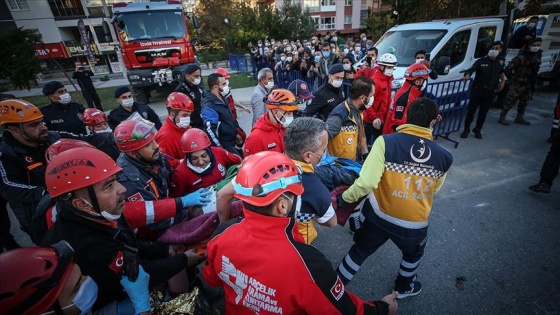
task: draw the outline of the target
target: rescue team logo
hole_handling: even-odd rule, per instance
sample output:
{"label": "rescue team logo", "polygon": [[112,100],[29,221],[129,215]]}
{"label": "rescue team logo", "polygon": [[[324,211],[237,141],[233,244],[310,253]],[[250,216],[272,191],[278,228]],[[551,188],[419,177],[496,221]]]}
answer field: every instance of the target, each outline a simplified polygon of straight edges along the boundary
{"label": "rescue team logo", "polygon": [[122,251],[118,251],[116,256],[112,262],[110,263],[109,268],[116,273],[120,273],[122,271],[124,264],[124,256]]}
{"label": "rescue team logo", "polygon": [[95,166],[90,160],[84,159],[72,159],[74,160],[67,161],[60,164],[55,167],[50,171],[48,175],[53,175],[66,170],[72,167],[82,166],[85,167],[95,167]]}
{"label": "rescue team logo", "polygon": [[419,140],[420,145],[421,146],[417,149],[414,148],[418,145],[414,144],[413,144],[410,149],[410,153],[411,159],[420,164],[427,162],[431,157],[431,150],[429,146],[427,147],[428,151],[426,151],[426,148],[425,141],[422,139]]}
{"label": "rescue team logo", "polygon": [[194,141],[192,142],[191,143],[190,148],[193,149],[199,148],[198,147],[198,146]]}
{"label": "rescue team logo", "polygon": [[277,146],[276,143],[271,143],[267,145],[267,147],[269,150],[275,148]]}
{"label": "rescue team logo", "polygon": [[25,156],[24,159],[27,163],[32,163],[34,162],[33,158],[29,156]]}
{"label": "rescue team logo", "polygon": [[226,170],[224,166],[220,163],[218,163],[218,170],[219,170],[222,177],[224,177],[226,174]]}
{"label": "rescue team logo", "polygon": [[137,193],[127,198],[129,202],[137,202],[144,201],[144,200],[140,193],[138,191]]}
{"label": "rescue team logo", "polygon": [[339,301],[342,296],[343,296],[345,290],[342,282],[338,276],[337,275],[337,280],[333,286],[330,290],[331,293],[335,299],[335,300]]}

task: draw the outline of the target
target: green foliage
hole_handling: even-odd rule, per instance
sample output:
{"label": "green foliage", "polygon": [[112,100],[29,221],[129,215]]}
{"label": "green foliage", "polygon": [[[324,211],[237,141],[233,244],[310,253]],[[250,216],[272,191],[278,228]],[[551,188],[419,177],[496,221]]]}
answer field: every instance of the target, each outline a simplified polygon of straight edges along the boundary
{"label": "green foliage", "polygon": [[25,88],[29,90],[37,75],[40,71],[39,61],[35,54],[35,44],[39,44],[41,40],[41,35],[34,30],[18,28],[7,30],[0,35],[0,64],[0,78],[9,79],[10,83],[14,88],[21,89]]}
{"label": "green foliage", "polygon": [[228,52],[222,49],[218,49],[209,48],[205,49],[202,49],[197,51],[197,55],[199,62],[204,63],[228,60]]}
{"label": "green foliage", "polygon": [[108,81],[110,80],[110,79],[108,75],[106,75],[100,78],[100,81],[105,81],[103,82]]}
{"label": "green foliage", "polygon": [[434,19],[449,19],[454,18],[498,15],[500,4],[503,0],[393,0],[392,5],[392,11],[397,11],[399,14],[396,22],[400,24],[426,21],[430,21]]}
{"label": "green foliage", "polygon": [[396,23],[393,19],[393,15],[389,13],[377,13],[369,16],[366,22],[368,33],[375,42],[378,39],[391,27]]}
{"label": "green foliage", "polygon": [[520,12],[519,17],[524,17],[532,15],[539,15],[544,14],[555,13],[560,11],[560,7],[559,5],[549,6],[544,6],[545,3],[550,2],[546,0],[532,0],[527,3],[528,4],[524,7],[522,12]]}

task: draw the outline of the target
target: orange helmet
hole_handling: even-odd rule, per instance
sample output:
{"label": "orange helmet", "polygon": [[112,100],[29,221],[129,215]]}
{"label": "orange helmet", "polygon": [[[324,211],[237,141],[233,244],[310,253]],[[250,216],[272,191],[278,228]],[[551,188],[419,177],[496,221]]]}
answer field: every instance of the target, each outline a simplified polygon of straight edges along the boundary
{"label": "orange helmet", "polygon": [[62,138],[49,146],[45,153],[47,163],[51,161],[55,156],[65,151],[76,148],[96,148],[88,143],[84,141],[66,138]]}
{"label": "orange helmet", "polygon": [[196,152],[202,150],[211,146],[210,140],[207,134],[203,131],[199,129],[195,128],[191,128],[184,132],[181,138],[181,148],[184,153],[191,153]]}
{"label": "orange helmet", "polygon": [[0,302],[3,314],[40,314],[51,308],[58,298],[72,271],[74,264],[72,260],[73,250],[67,242],[62,241],[49,248],[33,247],[27,247],[16,249],[0,254],[0,279]]}
{"label": "orange helmet", "polygon": [[296,195],[301,195],[304,190],[300,171],[289,157],[281,153],[272,151],[263,151],[252,155],[243,161],[236,177],[232,182],[235,191],[234,196],[239,199],[249,204],[260,207],[269,205],[283,193],[290,192]]}
{"label": "orange helmet", "polygon": [[191,99],[191,98],[184,94],[179,92],[172,92],[167,98],[166,103],[166,107],[173,110],[188,111],[192,112],[193,110],[194,112],[194,104]]}
{"label": "orange helmet", "polygon": [[298,104],[295,97],[289,90],[283,89],[276,89],[271,92],[268,97],[265,101],[266,107],[269,109],[281,109],[285,111],[296,111],[298,108]]}
{"label": "orange helmet", "polygon": [[223,68],[218,68],[214,71],[216,72],[214,73],[221,74],[226,80],[230,78],[230,76],[227,71]]}
{"label": "orange helmet", "polygon": [[149,144],[153,140],[154,140],[157,132],[153,123],[142,119],[133,119],[121,122],[115,129],[114,136],[117,146],[121,152],[129,152],[137,150]]}
{"label": "orange helmet", "polygon": [[82,117],[83,123],[87,126],[92,127],[95,125],[103,123],[108,121],[106,114],[100,110],[96,108],[86,108],[84,112]]}
{"label": "orange helmet", "polygon": [[9,99],[11,100],[0,101],[0,126],[9,123],[23,123],[32,121],[43,117],[42,112],[34,105],[24,100],[18,99]]}
{"label": "orange helmet", "polygon": [[106,153],[94,148],[75,148],[63,152],[53,157],[47,167],[45,173],[45,177],[46,187],[50,195],[54,198],[73,191],[93,185],[106,179],[122,170]]}
{"label": "orange helmet", "polygon": [[404,77],[407,80],[415,80],[418,78],[422,78],[427,80],[429,78],[429,74],[431,71],[422,63],[415,63],[410,66],[405,70]]}

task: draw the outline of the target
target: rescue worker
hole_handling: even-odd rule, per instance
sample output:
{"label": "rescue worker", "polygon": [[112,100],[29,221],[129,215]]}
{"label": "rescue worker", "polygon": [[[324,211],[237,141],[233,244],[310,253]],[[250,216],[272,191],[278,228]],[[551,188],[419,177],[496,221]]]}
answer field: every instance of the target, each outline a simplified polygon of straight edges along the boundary
{"label": "rescue worker", "polygon": [[[250,114],[251,112],[249,108],[241,103],[234,100],[231,90],[231,87],[229,81],[230,76],[228,72],[223,68],[217,68],[215,72],[222,75],[226,80],[226,85],[224,89],[225,96],[224,96],[232,113],[234,121],[238,121],[238,116],[236,107],[241,109]],[[237,130],[242,140],[242,144],[236,144],[236,149],[242,153],[242,149],[245,139],[246,141],[247,136],[244,130],[240,127],[238,127]]]}
{"label": "rescue worker", "polygon": [[375,87],[374,104],[363,113],[366,137],[368,146],[371,146],[377,137],[381,135],[391,100],[393,73],[394,68],[397,64],[397,59],[393,54],[385,53],[378,58],[378,67],[375,67],[370,77],[375,82]]}
{"label": "rescue worker", "polygon": [[339,104],[331,113],[326,121],[329,140],[328,147],[328,151],[330,155],[338,157],[347,158],[355,161],[359,161],[366,158],[368,150],[364,132],[364,122],[362,117],[362,113],[373,105],[373,96],[375,92],[374,82],[370,79],[366,77],[359,77],[354,80],[350,89],[350,95],[349,99]]}
{"label": "rescue worker", "polygon": [[263,68],[259,70],[257,78],[258,82],[251,97],[251,103],[253,115],[252,121],[252,125],[254,125],[258,119],[264,115],[266,111],[266,106],[265,108],[264,101],[270,92],[274,87],[274,79],[272,70],[268,68]]}
{"label": "rescue worker", "polygon": [[201,114],[205,125],[204,131],[209,135],[214,146],[220,146],[234,154],[243,155],[235,148],[244,142],[239,132],[239,125],[237,121],[233,119],[232,113],[224,98],[225,93],[226,81],[222,74],[214,73],[208,76],[208,86],[210,90],[206,93],[202,103],[202,110]]}
{"label": "rescue worker", "polygon": [[152,108],[145,104],[136,102],[128,86],[120,86],[115,89],[114,96],[119,106],[111,110],[108,116],[108,124],[114,131],[117,125],[129,118],[132,114],[137,113],[143,118],[155,124],[156,129],[160,129],[162,125],[159,117]]}
{"label": "rescue worker", "polygon": [[481,131],[491,104],[495,97],[496,92],[500,92],[504,88],[506,79],[504,71],[504,61],[498,57],[503,48],[503,44],[500,40],[492,43],[487,56],[476,60],[472,67],[465,72],[463,80],[468,81],[473,73],[476,73],[469,99],[469,105],[465,120],[464,130],[460,136],[462,138],[466,138],[470,132],[471,123],[473,122],[475,113],[478,108],[478,115],[475,128],[473,130],[476,139],[482,139],[482,135]]}
{"label": "rescue worker", "polygon": [[395,132],[398,127],[406,123],[407,117],[406,115],[411,103],[421,96],[424,85],[428,79],[430,71],[423,63],[415,63],[407,68],[404,74],[405,81],[400,89],[396,93],[389,109],[383,129],[383,134],[389,134]]}
{"label": "rescue worker", "polygon": [[510,61],[506,67],[505,72],[506,77],[510,80],[508,91],[505,102],[502,108],[498,122],[503,125],[511,124],[506,120],[506,116],[509,110],[518,102],[517,112],[517,116],[514,122],[525,125],[530,125],[530,122],[524,119],[524,115],[527,105],[532,84],[536,79],[541,63],[542,52],[540,49],[542,43],[542,39],[538,37],[533,39]]}
{"label": "rescue worker", "polygon": [[308,245],[315,240],[318,234],[314,226],[314,221],[324,226],[333,227],[337,225],[337,217],[331,202],[330,192],[315,173],[314,167],[318,165],[326,151],[328,140],[327,127],[326,123],[319,119],[308,117],[303,117],[296,120],[286,128],[286,132],[284,134],[285,154],[292,159],[295,164],[299,165],[302,171],[302,184],[304,188],[304,192],[301,196],[301,209],[295,215],[299,231]]}
{"label": "rescue worker", "polygon": [[298,110],[294,112],[294,118],[302,117],[305,116],[306,107],[311,103],[314,96],[309,90],[308,86],[306,82],[302,80],[297,79],[292,81],[288,87],[288,90],[295,96],[298,103]]}
{"label": "rescue worker", "polygon": [[47,83],[43,86],[42,93],[49,99],[50,104],[40,109],[44,116],[43,119],[47,128],[53,131],[62,131],[78,135],[86,135],[86,127],[81,119],[85,109],[83,105],[73,102],[71,96],[64,85],[58,81],[52,81]]}
{"label": "rescue worker", "polygon": [[114,131],[110,128],[108,124],[108,120],[106,114],[100,110],[96,108],[89,108],[85,110],[83,116],[83,122],[87,127],[90,134],[108,134],[104,137],[96,137],[92,144],[99,149],[107,154],[115,160],[119,157],[120,152],[116,146],[112,132]]}
{"label": "rescue worker", "polygon": [[294,119],[293,114],[298,108],[298,104],[295,97],[290,91],[283,89],[276,89],[270,93],[265,102],[268,112],[263,115],[254,125],[246,141],[244,148],[244,155],[247,156],[263,151],[273,151],[283,153],[285,148],[283,141],[284,133],[286,129]]}
{"label": "rescue worker", "polygon": [[164,157],[169,163],[173,170],[179,165],[180,161],[184,156],[181,149],[180,140],[184,132],[190,128],[191,116],[194,111],[194,104],[190,98],[184,94],[179,92],[172,92],[167,98],[166,103],[166,107],[168,111],[168,115],[163,124],[161,129],[156,134],[156,141],[159,146]]}
{"label": "rescue worker", "polygon": [[[115,139],[118,147],[122,153],[117,160],[118,165],[123,169],[118,175],[118,180],[126,189],[126,201],[132,202],[161,200],[168,199],[169,185],[172,170],[167,162],[160,153],[159,147],[155,140],[156,133],[155,126],[150,122],[143,120],[129,120],[120,124],[115,130]],[[210,200],[206,198],[210,193],[201,189],[193,193],[181,197],[181,205],[183,209],[196,205],[206,205]],[[174,218],[151,223],[146,225],[149,230],[160,231],[184,219],[187,213],[183,211],[178,211]],[[153,238],[154,234],[144,229],[140,231],[139,237]]]}
{"label": "rescue worker", "polygon": [[204,91],[202,83],[201,68],[197,65],[193,64],[189,64],[183,71],[183,81],[175,90],[175,92],[179,92],[184,94],[191,98],[194,105],[194,109],[191,115],[191,127],[200,129],[204,128],[202,117],[201,118],[202,100],[204,95]]}
{"label": "rescue worker", "polygon": [[227,171],[231,166],[240,164],[242,160],[239,156],[231,153],[220,147],[211,147],[211,143],[206,133],[200,129],[192,128],[183,133],[180,143],[183,153],[183,159],[171,177],[170,196],[174,197],[191,193],[199,189],[211,187],[226,178]]}
{"label": "rescue worker", "polygon": [[362,208],[362,213],[365,219],[360,228],[354,235],[354,244],[338,267],[338,273],[344,284],[350,282],[366,259],[389,239],[402,251],[402,259],[394,288],[400,299],[419,294],[423,286],[417,279],[417,271],[427,241],[428,219],[433,204],[433,195],[439,191],[453,160],[449,152],[434,142],[431,129],[438,119],[438,107],[433,100],[421,96],[411,104],[407,114],[407,124],[397,127],[397,132],[379,137],[375,142],[371,152],[364,163],[360,176],[351,187],[337,198],[337,207],[344,207],[364,196],[368,195]]}
{"label": "rescue worker", "polygon": [[83,148],[67,150],[52,158],[46,170],[46,184],[50,195],[58,200],[61,206],[61,211],[56,222],[43,239],[42,246],[48,246],[63,240],[67,241],[75,251],[75,260],[85,275],[89,275],[99,288],[97,298],[93,307],[94,311],[111,302],[120,302],[129,297],[135,314],[150,311],[149,286],[159,285],[176,274],[183,272],[188,265],[194,265],[199,262],[201,257],[191,252],[149,261],[143,260],[139,257],[149,253],[139,253],[138,241],[123,214],[126,189],[116,179],[116,175],[121,169],[111,157],[96,149]]}
{"label": "rescue worker", "polygon": [[344,101],[345,97],[344,88],[341,87],[344,79],[344,68],[342,64],[333,64],[328,71],[328,80],[314,92],[315,97],[306,109],[306,116],[312,117],[316,117],[325,121],[333,109],[339,104]]}
{"label": "rescue worker", "polygon": [[277,152],[260,152],[247,158],[242,164],[236,177],[232,182],[235,189],[235,197],[243,202],[244,220],[227,228],[208,243],[208,259],[202,271],[205,280],[211,287],[223,287],[225,294],[226,314],[304,314],[397,314],[396,293],[384,297],[381,301],[365,302],[344,288],[343,283],[332,269],[330,261],[314,247],[303,243],[293,216],[298,210],[299,199],[304,190],[300,171],[289,157]]}

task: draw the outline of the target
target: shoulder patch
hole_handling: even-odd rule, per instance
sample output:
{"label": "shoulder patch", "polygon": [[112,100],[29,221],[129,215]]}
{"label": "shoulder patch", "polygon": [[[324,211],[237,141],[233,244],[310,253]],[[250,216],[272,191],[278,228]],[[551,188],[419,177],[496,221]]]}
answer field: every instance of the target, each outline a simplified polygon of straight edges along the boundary
{"label": "shoulder patch", "polygon": [[127,198],[129,202],[137,202],[144,201],[143,197],[142,196],[138,191],[137,193]]}
{"label": "shoulder patch", "polygon": [[333,286],[330,290],[331,293],[335,300],[339,301],[342,296],[343,296],[345,289],[343,284],[339,277],[337,275],[337,280]]}
{"label": "shoulder patch", "polygon": [[110,263],[109,268],[110,269],[116,273],[120,273],[122,271],[124,263],[124,256],[122,251],[118,251],[116,256],[112,262]]}

